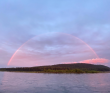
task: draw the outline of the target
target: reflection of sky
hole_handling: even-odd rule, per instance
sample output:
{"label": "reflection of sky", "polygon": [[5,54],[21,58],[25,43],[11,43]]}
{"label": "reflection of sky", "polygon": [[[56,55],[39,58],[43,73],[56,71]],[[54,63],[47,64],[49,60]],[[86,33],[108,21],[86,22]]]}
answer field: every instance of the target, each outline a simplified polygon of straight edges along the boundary
{"label": "reflection of sky", "polygon": [[[1,85],[2,87],[3,83],[2,80],[3,82],[4,72],[0,72],[0,90],[1,90]],[[1,91],[0,91],[0,92],[1,92]]]}
{"label": "reflection of sky", "polygon": [[72,93],[74,91],[76,93],[105,93],[109,93],[110,89],[110,73],[106,73],[88,74],[49,74],[37,73],[39,74],[33,73],[19,73],[12,72],[14,73],[6,72],[5,71],[2,83],[2,85],[0,85],[0,92],[3,93],[32,93],[30,92],[37,93],[35,92],[42,93],[60,93],[64,93],[64,92],[68,93]]}
{"label": "reflection of sky", "polygon": [[[79,0],[81,1],[73,0],[24,0],[1,0],[0,3],[0,67],[5,67],[11,57],[18,48],[24,43],[31,38],[37,35],[46,33],[47,32],[62,32],[70,34],[75,36],[79,38],[88,44],[93,48],[100,58],[102,58],[110,60],[110,56],[109,58],[110,52],[107,50],[110,50],[110,42],[109,44],[110,38],[109,36],[110,32],[110,7],[109,5],[110,1],[108,0],[83,0],[85,1]],[[110,67],[109,63],[106,65],[109,65]],[[44,41],[46,42],[44,44],[48,42]]]}
{"label": "reflection of sky", "polygon": [[[106,93],[107,90],[108,92],[109,87],[108,89],[109,86],[108,81],[109,83],[109,79],[106,77],[109,76],[109,73],[101,73],[103,74],[100,73],[96,75],[97,74],[94,74],[92,76],[92,74],[89,76],[87,77],[89,82],[88,82],[91,87],[91,90],[98,91],[99,90],[104,92],[102,93]],[[96,81],[97,81],[97,82],[96,83]]]}

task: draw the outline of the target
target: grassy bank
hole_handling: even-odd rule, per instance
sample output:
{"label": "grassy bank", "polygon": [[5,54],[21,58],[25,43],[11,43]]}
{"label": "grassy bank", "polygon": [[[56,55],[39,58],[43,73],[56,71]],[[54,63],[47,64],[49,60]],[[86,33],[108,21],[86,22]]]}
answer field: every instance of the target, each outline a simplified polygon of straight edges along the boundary
{"label": "grassy bank", "polygon": [[[46,70],[39,71],[7,71],[9,72],[21,72],[34,73],[78,73],[76,74],[85,73],[100,73],[102,71],[89,70],[85,70],[85,71],[78,69],[64,70],[57,70],[45,69]],[[0,70],[1,71],[6,71],[8,70]]]}

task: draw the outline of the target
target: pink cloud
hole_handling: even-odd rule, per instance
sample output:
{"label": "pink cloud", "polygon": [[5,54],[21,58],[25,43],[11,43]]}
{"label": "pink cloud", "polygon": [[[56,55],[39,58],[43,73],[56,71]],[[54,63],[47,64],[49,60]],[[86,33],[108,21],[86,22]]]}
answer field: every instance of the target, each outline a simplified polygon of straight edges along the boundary
{"label": "pink cloud", "polygon": [[88,63],[95,64],[99,64],[108,63],[110,61],[108,59],[102,58],[97,58],[95,59],[90,59],[81,61],[78,63]]}
{"label": "pink cloud", "polygon": [[74,64],[79,62],[65,62],[62,64]]}
{"label": "pink cloud", "polygon": [[95,59],[90,59],[77,62],[65,62],[62,64],[71,64],[78,63],[82,63],[95,64],[101,64],[108,63],[110,60],[103,58],[97,58]]}

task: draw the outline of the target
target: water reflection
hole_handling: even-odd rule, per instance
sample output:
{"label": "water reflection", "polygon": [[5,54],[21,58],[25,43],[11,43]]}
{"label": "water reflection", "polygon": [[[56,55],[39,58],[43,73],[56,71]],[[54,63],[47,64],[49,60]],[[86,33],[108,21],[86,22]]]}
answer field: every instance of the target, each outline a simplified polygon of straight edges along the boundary
{"label": "water reflection", "polygon": [[77,93],[109,93],[110,91],[110,74],[108,73],[90,74],[52,74],[34,73],[19,73],[5,72],[4,77],[2,83],[4,84],[0,85],[0,93],[2,92],[3,93],[74,93],[72,92]]}
{"label": "water reflection", "polygon": [[[4,72],[0,72],[0,86],[2,86],[3,83],[2,83],[4,75]],[[1,93],[1,87],[0,88],[0,93]]]}
{"label": "water reflection", "polygon": [[109,90],[110,90],[109,88],[110,86],[109,82],[110,83],[109,81],[108,83],[110,74],[108,73],[99,73],[97,74],[93,75],[95,74],[93,74],[88,77],[89,82],[88,80],[88,82],[91,87],[91,89],[95,91],[99,91],[99,90],[104,93],[105,93]]}

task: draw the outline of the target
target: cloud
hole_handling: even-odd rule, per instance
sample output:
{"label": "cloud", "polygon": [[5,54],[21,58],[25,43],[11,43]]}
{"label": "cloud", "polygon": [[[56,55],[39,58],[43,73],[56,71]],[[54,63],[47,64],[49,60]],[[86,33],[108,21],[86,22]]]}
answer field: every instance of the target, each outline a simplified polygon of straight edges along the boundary
{"label": "cloud", "polygon": [[[110,56],[110,52],[107,50],[110,50],[110,42],[109,44],[110,39],[109,34],[110,36],[110,5],[109,7],[110,0],[83,0],[85,1],[79,0],[68,0],[70,1],[64,0],[46,0],[48,1],[42,0],[28,0],[28,3],[24,0],[1,0],[0,3],[0,12],[1,10],[0,19],[0,48],[3,47],[5,51],[1,52],[0,55],[2,55],[1,59],[3,63],[7,63],[9,59],[16,50],[17,49],[24,43],[31,38],[39,34],[43,34],[47,32],[63,32],[74,35],[75,36],[83,40],[84,41],[92,47],[99,56],[101,58],[103,58],[110,59],[109,54]],[[50,45],[54,47],[54,49],[59,50],[54,53],[53,54],[61,55],[60,51],[57,45],[60,45],[65,48],[68,47],[71,42],[65,37],[64,41],[63,39],[62,41],[62,37],[56,39],[59,39],[57,40],[58,42],[55,41],[56,38],[50,38],[37,41],[38,45],[31,43],[30,42],[30,46],[31,44],[36,47],[36,49],[42,50],[41,52],[49,48]],[[77,51],[79,52],[71,51],[67,52],[64,50],[63,52],[66,54],[79,54],[88,51]],[[5,52],[7,52],[9,56],[9,57],[4,56]],[[49,50],[48,55],[52,54]],[[83,45],[78,45],[76,41],[77,46],[81,46]],[[47,55],[47,53],[44,54]],[[50,39],[52,40],[47,40]],[[65,45],[67,46],[62,46]],[[32,50],[35,51],[37,50]]]}
{"label": "cloud", "polygon": [[78,63],[82,63],[95,64],[101,64],[108,63],[110,60],[103,58],[97,58],[95,59],[90,59],[77,62],[65,62],[62,64],[71,64]]}
{"label": "cloud", "polygon": [[94,59],[90,59],[81,61],[78,63],[86,63],[97,64],[101,64],[108,63],[110,60],[103,58],[98,58]]}
{"label": "cloud", "polygon": [[79,62],[64,62],[61,64],[74,64]]}

